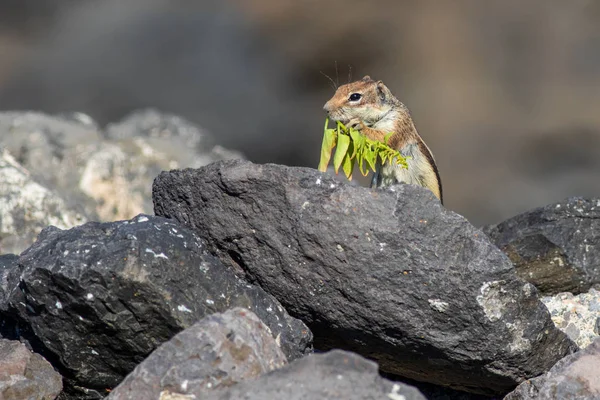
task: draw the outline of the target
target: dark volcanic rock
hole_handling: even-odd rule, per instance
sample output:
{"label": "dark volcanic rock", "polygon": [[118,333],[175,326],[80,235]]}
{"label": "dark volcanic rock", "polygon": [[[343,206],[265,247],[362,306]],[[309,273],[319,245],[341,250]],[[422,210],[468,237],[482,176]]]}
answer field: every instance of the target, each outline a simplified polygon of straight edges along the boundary
{"label": "dark volcanic rock", "polygon": [[517,278],[508,258],[462,217],[443,208],[429,190],[410,185],[398,185],[386,191],[344,185],[314,170],[233,161],[216,163],[200,169],[164,172],[154,180],[153,195],[156,214],[175,219],[191,227],[211,245],[209,249],[279,299],[290,313],[308,324],[315,335],[315,346],[321,349],[338,348],[349,349],[378,361],[382,371],[415,379],[480,393],[505,394],[524,379],[541,374],[576,347],[564,334],[555,328],[534,287]]}
{"label": "dark volcanic rock", "polygon": [[7,315],[6,311],[8,307],[8,296],[13,286],[17,283],[17,279],[13,276],[9,282],[9,277],[13,271],[16,271],[18,256],[13,254],[6,254],[4,255],[0,255],[0,337],[11,339],[15,339],[19,336],[15,333],[16,323],[14,319]]}
{"label": "dark volcanic rock", "polygon": [[600,199],[589,200],[578,198],[571,198],[562,202],[550,205],[521,214],[494,226],[488,227],[484,230],[496,245],[505,252],[514,263],[519,276],[532,283],[543,293],[552,294],[569,291],[576,294],[585,291],[595,284],[600,284]]}
{"label": "dark volcanic rock", "polygon": [[264,375],[257,379],[245,382],[226,388],[205,393],[201,398],[205,400],[223,400],[234,399],[257,400],[277,400],[281,399],[292,400],[324,399],[365,400],[385,399],[390,400],[422,400],[426,399],[418,390],[405,384],[392,382],[379,376],[377,364],[367,360],[356,354],[339,350],[334,350],[324,354],[313,354],[298,360],[283,368]]}
{"label": "dark volcanic rock", "polygon": [[4,339],[0,339],[0,399],[11,400],[53,400],[58,396],[62,389],[62,377],[52,367],[49,362],[38,354],[32,353],[27,349],[25,345],[17,341],[12,341]]}
{"label": "dark volcanic rock", "polygon": [[18,255],[12,254],[5,254],[0,256],[0,310],[5,310],[5,302],[10,291],[10,285],[8,279],[10,272],[14,270],[17,266]]}
{"label": "dark volcanic rock", "polygon": [[65,231],[54,228],[44,229],[35,244],[20,256],[16,273],[20,280],[9,296],[9,311],[16,316],[24,333],[34,349],[44,355],[59,369],[65,378],[70,393],[81,390],[77,397],[97,398],[104,390],[115,386],[159,345],[205,316],[237,306],[252,309],[271,330],[287,356],[293,359],[310,350],[311,334],[304,324],[290,317],[276,300],[261,289],[240,280],[216,259],[207,254],[198,238],[187,229],[173,221],[162,218],[141,215],[131,220],[111,223],[90,223]]}
{"label": "dark volcanic rock", "polygon": [[600,339],[596,339],[591,345],[584,349],[559,361],[552,369],[542,376],[521,383],[515,390],[505,397],[505,400],[564,399],[575,400],[600,400]]}
{"label": "dark volcanic rock", "polygon": [[204,391],[221,386],[230,386],[245,379],[254,378],[287,364],[285,356],[266,327],[255,314],[246,309],[236,308],[221,314],[213,314],[176,335],[173,339],[163,344],[145,360],[116,388],[110,393],[109,400],[140,399],[158,399],[166,393],[185,395],[194,395],[200,400]]}

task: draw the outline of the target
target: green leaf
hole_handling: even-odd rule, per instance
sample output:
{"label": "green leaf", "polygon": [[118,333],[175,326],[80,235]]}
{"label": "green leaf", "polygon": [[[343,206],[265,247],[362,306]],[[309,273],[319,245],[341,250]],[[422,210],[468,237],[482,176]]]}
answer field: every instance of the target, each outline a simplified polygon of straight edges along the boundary
{"label": "green leaf", "polygon": [[363,145],[364,141],[364,136],[360,134],[357,130],[351,129],[349,131],[353,144],[353,151],[351,157],[353,159],[355,158],[358,152],[358,149]]}
{"label": "green leaf", "polygon": [[371,169],[375,172],[376,170],[375,163],[376,165],[376,159],[377,153],[372,149],[370,145],[369,146],[365,146],[364,157],[368,164]]}
{"label": "green leaf", "polygon": [[337,175],[339,169],[348,150],[350,143],[350,136],[344,135],[345,134],[340,134],[337,139],[337,145],[335,153],[333,157],[334,168]]}
{"label": "green leaf", "polygon": [[333,148],[337,147],[333,157],[334,170],[338,173],[340,166],[349,180],[352,178],[352,173],[356,164],[358,164],[358,168],[363,175],[367,176],[370,170],[376,171],[377,160],[381,160],[382,165],[387,162],[391,165],[400,165],[404,168],[407,168],[407,159],[394,149],[390,148],[387,144],[392,133],[385,135],[384,142],[376,141],[369,139],[358,131],[345,126],[337,120],[335,128],[328,128],[328,119],[326,119],[319,168],[320,171],[326,171],[328,165],[331,160]]}
{"label": "green leaf", "polygon": [[381,163],[383,166],[390,155],[388,151],[384,148],[383,150],[378,152],[379,156],[379,158],[381,159]]}
{"label": "green leaf", "polygon": [[350,153],[351,152],[347,152],[344,157],[342,165],[343,170],[347,178],[351,181],[352,179],[352,175],[355,162],[355,160],[351,158]]}
{"label": "green leaf", "polygon": [[318,170],[322,172],[326,172],[329,163],[331,158],[332,151],[335,146],[336,138],[337,135],[335,129],[325,129],[323,139],[321,151],[321,156],[318,168]]}

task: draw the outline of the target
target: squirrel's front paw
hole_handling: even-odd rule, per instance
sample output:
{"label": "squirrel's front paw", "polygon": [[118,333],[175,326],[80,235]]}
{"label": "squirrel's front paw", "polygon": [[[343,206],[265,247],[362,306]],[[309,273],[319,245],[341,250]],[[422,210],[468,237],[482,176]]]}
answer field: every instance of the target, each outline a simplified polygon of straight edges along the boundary
{"label": "squirrel's front paw", "polygon": [[351,128],[359,131],[363,129],[365,126],[363,122],[358,118],[354,118],[350,120],[346,126],[349,128]]}

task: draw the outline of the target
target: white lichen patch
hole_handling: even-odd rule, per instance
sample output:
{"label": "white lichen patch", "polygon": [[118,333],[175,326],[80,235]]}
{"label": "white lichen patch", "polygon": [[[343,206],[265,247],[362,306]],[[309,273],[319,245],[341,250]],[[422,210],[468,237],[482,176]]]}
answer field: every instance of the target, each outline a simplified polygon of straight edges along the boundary
{"label": "white lichen patch", "polygon": [[512,340],[509,344],[509,350],[516,354],[521,354],[531,349],[531,343],[529,339],[524,338],[524,325],[522,321],[518,321],[514,323],[507,323],[506,326],[511,334]]}
{"label": "white lichen patch", "polygon": [[210,299],[206,299],[206,303],[210,305],[214,305],[215,303],[214,301]]}
{"label": "white lichen patch", "polygon": [[178,305],[178,308],[177,306],[178,311],[182,312],[186,312],[190,313],[193,311],[191,310],[184,305]]}
{"label": "white lichen patch", "polygon": [[[161,392],[160,392],[158,400],[193,400],[198,398],[193,394],[182,394],[174,392],[172,392],[168,389]],[[208,387],[210,383],[206,385]]]}
{"label": "white lichen patch", "polygon": [[535,290],[535,286],[529,283],[525,283],[522,288],[522,290],[524,294],[526,297],[530,297],[534,294]]}
{"label": "white lichen patch", "polygon": [[431,308],[438,312],[442,313],[446,312],[449,306],[449,304],[439,299],[428,299],[429,304]]}
{"label": "white lichen patch", "polygon": [[62,304],[61,302],[57,300],[55,304],[56,308],[58,309],[62,309],[63,307],[62,308]]}
{"label": "white lichen patch", "polygon": [[140,216],[137,218],[137,222],[140,223],[149,221],[149,219],[145,216]]}
{"label": "white lichen patch", "polygon": [[322,181],[321,182],[321,178],[317,178],[316,182],[314,183],[317,185],[321,185]]}
{"label": "white lichen patch", "polygon": [[502,298],[505,291],[502,287],[502,282],[498,281],[494,281],[490,282],[485,282],[480,289],[480,295],[476,296],[476,300],[483,310],[486,316],[491,323],[501,319],[505,311],[506,306]]}
{"label": "white lichen patch", "polygon": [[563,257],[556,257],[552,260],[551,264],[554,264],[554,261],[558,263],[559,267],[563,267],[564,266],[564,262],[562,258]]}
{"label": "white lichen patch", "polygon": [[163,253],[156,254],[152,249],[146,248],[145,251],[146,253],[150,253],[150,254],[154,255],[155,258],[161,258],[168,259],[168,257]]}
{"label": "white lichen patch", "polygon": [[88,293],[86,296],[86,300],[90,301],[94,299],[94,295],[92,293]]}
{"label": "white lichen patch", "polygon": [[396,384],[394,384],[390,393],[387,394],[387,397],[393,400],[406,400],[406,397],[403,395],[399,393],[400,387],[401,389],[400,385]]}

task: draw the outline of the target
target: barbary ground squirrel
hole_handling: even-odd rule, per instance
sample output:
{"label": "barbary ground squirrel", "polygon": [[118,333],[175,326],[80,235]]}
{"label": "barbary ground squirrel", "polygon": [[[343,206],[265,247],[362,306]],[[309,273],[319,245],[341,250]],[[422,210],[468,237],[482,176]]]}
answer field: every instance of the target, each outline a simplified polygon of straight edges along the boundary
{"label": "barbary ground squirrel", "polygon": [[430,189],[443,203],[442,186],[438,170],[431,151],[417,132],[408,108],[395,97],[382,81],[372,80],[368,75],[360,80],[340,86],[332,98],[325,104],[324,109],[332,120],[341,122],[345,125],[358,130],[369,139],[383,142],[386,135],[392,133],[387,143],[390,147],[399,151],[403,156],[408,157],[408,169],[393,165],[378,166],[378,170],[372,181],[371,187],[381,187],[400,182],[419,185]]}

